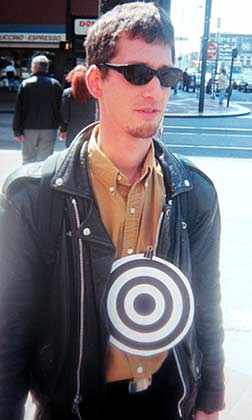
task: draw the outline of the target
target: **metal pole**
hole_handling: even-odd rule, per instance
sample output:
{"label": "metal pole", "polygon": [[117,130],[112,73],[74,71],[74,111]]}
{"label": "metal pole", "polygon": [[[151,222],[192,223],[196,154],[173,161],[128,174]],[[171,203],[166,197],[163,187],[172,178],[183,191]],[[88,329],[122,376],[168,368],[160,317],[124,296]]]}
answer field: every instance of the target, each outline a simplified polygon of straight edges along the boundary
{"label": "metal pole", "polygon": [[234,57],[232,56],[231,64],[230,73],[229,82],[228,91],[227,106],[228,107],[229,107],[230,97],[231,97],[232,85],[232,75],[233,71]]}
{"label": "metal pole", "polygon": [[71,7],[71,0],[66,0],[66,10],[65,25],[66,37],[66,41],[70,42],[71,44],[72,40],[72,24]]}
{"label": "metal pole", "polygon": [[205,78],[207,59],[207,50],[208,46],[209,32],[211,13],[211,5],[212,1],[210,0],[206,0],[205,12],[204,33],[202,41],[202,57],[201,76],[200,91],[198,112],[203,112],[204,108],[205,83]]}
{"label": "metal pole", "polygon": [[228,92],[227,107],[229,107],[230,98],[232,93],[232,77],[233,69],[234,59],[237,58],[238,54],[238,52],[237,48],[233,48],[232,50],[232,54],[231,65],[230,72],[229,83]]}
{"label": "metal pole", "polygon": [[220,39],[220,32],[221,20],[219,17],[217,20],[217,30],[216,37],[217,49],[215,65],[214,74],[214,80],[216,80],[217,73],[218,69],[219,53]]}

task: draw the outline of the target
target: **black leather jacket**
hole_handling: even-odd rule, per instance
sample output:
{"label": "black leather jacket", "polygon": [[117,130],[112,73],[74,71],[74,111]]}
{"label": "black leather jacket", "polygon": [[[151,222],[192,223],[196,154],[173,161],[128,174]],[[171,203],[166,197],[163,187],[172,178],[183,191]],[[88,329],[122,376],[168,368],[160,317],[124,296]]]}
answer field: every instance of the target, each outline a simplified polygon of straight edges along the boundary
{"label": "black leather jacket", "polygon": [[[114,256],[114,247],[102,223],[88,178],[85,147],[90,134],[88,130],[73,142],[70,148],[60,153],[65,157],[51,180],[52,196],[64,197],[65,208],[61,223],[61,233],[52,247],[55,251],[50,259],[43,241],[38,214],[41,168],[41,163],[26,165],[8,179],[1,197],[0,239],[0,419],[21,420],[23,407],[29,388],[33,392],[40,408],[40,420],[78,419],[78,410],[85,413],[82,418],[89,419],[87,412],[95,413],[93,407],[97,407],[104,390],[104,363],[108,337],[106,326],[101,315],[101,304],[104,287],[109,275]],[[218,257],[219,253],[219,208],[215,189],[210,180],[195,167],[178,159],[160,143],[155,141],[156,156],[162,166],[167,195],[158,236],[157,255],[177,265],[191,282],[195,301],[195,315],[193,325],[184,340],[172,350],[181,379],[182,393],[178,402],[178,413],[181,418],[189,419],[193,406],[208,412],[223,409],[223,334],[220,304]],[[53,227],[48,219],[47,227],[49,234]],[[47,204],[53,210],[52,199]]]}
{"label": "black leather jacket", "polygon": [[18,90],[13,121],[13,130],[15,135],[18,136],[24,134],[24,129],[57,129],[61,123],[60,106],[63,89],[59,81],[43,73],[37,73],[22,82]]}

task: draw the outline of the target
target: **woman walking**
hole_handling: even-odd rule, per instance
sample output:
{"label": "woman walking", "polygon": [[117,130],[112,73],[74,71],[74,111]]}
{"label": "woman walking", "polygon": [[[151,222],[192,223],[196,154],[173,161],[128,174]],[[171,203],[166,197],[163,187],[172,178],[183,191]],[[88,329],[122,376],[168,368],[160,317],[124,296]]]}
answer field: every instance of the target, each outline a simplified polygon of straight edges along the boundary
{"label": "woman walking", "polygon": [[95,100],[90,95],[87,89],[85,80],[86,72],[86,67],[82,65],[78,65],[70,71],[66,77],[66,81],[70,83],[71,87],[64,89],[61,102],[61,113],[62,121],[60,129],[60,140],[65,141],[67,147],[69,146],[77,134],[87,125],[95,121]]}

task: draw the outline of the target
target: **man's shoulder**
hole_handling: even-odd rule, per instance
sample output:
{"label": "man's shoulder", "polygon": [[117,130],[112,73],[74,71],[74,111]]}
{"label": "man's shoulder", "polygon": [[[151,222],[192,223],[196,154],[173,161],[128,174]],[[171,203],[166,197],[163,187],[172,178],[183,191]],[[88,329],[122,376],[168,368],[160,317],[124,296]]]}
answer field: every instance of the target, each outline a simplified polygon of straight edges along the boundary
{"label": "man's shoulder", "polygon": [[210,184],[213,186],[214,185],[213,182],[209,176],[192,161],[186,157],[185,156],[177,155],[177,158],[179,158],[182,164],[186,166],[191,176],[194,180],[198,179]]}
{"label": "man's shoulder", "polygon": [[177,189],[178,192],[186,192],[189,200],[191,200],[199,204],[199,203],[211,206],[215,201],[217,195],[215,186],[211,178],[200,168],[192,161],[186,157],[178,154],[173,153],[169,148],[167,148],[168,158],[166,162],[170,175],[172,183],[179,179],[182,184],[186,185],[186,188]]}
{"label": "man's shoulder", "polygon": [[31,75],[31,76],[23,80],[21,84],[22,87],[26,87],[27,85],[34,84],[36,81],[36,77],[35,75]]}
{"label": "man's shoulder", "polygon": [[191,214],[205,214],[215,209],[218,202],[217,191],[213,182],[211,178],[201,169],[191,161],[184,157],[180,157],[182,164],[186,166],[189,173],[192,185],[192,189],[188,192],[187,196],[188,206],[191,210]]}
{"label": "man's shoulder", "polygon": [[48,82],[55,86],[56,86],[62,90],[63,92],[63,88],[62,85],[59,80],[54,77],[50,75],[47,75],[47,78]]}
{"label": "man's shoulder", "polygon": [[4,183],[2,190],[3,194],[8,198],[6,199],[11,199],[15,194],[19,192],[29,184],[31,183],[35,184],[35,183],[39,184],[42,174],[43,162],[35,162],[37,163],[32,163],[21,166],[16,169],[8,175]]}
{"label": "man's shoulder", "polygon": [[[170,148],[155,140],[155,145],[157,153],[157,156],[161,157],[163,164],[163,168],[169,172],[169,177],[174,179],[174,181],[179,178],[185,182],[189,188],[185,188],[188,191],[194,188],[195,184],[210,185],[213,187],[213,183],[207,174],[203,171],[192,161],[186,157],[171,151]],[[188,184],[192,183],[192,185]]]}

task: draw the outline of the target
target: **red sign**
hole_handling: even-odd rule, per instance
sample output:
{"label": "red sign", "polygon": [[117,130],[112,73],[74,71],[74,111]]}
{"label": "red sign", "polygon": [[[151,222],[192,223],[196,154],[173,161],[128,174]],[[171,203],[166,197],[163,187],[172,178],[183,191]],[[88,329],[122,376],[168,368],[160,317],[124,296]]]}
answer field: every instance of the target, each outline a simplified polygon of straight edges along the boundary
{"label": "red sign", "polygon": [[215,43],[208,43],[207,56],[207,58],[208,60],[215,59],[217,54],[217,44]]}

